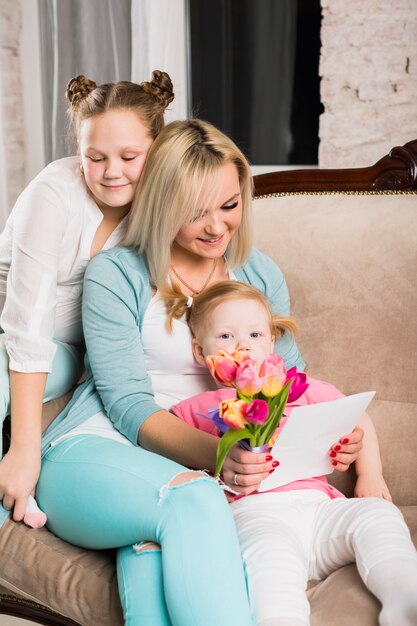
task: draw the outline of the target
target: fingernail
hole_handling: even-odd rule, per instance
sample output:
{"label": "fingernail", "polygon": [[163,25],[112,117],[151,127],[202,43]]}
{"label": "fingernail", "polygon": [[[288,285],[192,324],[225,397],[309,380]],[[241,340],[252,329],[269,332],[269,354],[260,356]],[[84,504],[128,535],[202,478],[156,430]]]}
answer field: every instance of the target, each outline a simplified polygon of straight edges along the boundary
{"label": "fingernail", "polygon": [[349,443],[349,439],[348,438],[344,438],[343,440],[342,438],[342,443],[345,444]]}
{"label": "fingernail", "polygon": [[340,451],[341,449],[341,445],[337,444],[334,446],[334,450],[336,451]]}
{"label": "fingernail", "polygon": [[265,460],[266,461],[270,461],[274,458],[270,455],[266,455]]}
{"label": "fingernail", "polygon": [[275,461],[272,463],[272,467],[274,467],[274,468],[278,466],[279,466],[279,461]]}
{"label": "fingernail", "polygon": [[275,470],[275,468],[274,468],[270,470],[269,469],[269,474],[273,473]]}
{"label": "fingernail", "polygon": [[335,466],[339,463],[338,462],[334,460],[330,462],[333,464],[331,465]]}
{"label": "fingernail", "polygon": [[332,451],[329,453],[329,456],[334,458],[335,456],[336,458],[336,452]]}

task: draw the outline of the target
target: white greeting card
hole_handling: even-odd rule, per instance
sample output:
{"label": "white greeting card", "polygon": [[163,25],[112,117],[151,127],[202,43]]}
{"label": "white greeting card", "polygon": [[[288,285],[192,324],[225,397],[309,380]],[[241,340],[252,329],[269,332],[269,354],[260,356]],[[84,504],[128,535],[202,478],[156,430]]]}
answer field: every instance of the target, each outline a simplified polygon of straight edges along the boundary
{"label": "white greeting card", "polygon": [[360,418],[375,395],[375,391],[369,391],[341,398],[337,400],[293,408],[291,413],[271,451],[272,456],[280,462],[279,467],[267,478],[260,485],[258,491],[262,492],[297,480],[319,476],[332,473],[334,469],[329,456],[330,447],[344,435],[349,433],[357,424]]}

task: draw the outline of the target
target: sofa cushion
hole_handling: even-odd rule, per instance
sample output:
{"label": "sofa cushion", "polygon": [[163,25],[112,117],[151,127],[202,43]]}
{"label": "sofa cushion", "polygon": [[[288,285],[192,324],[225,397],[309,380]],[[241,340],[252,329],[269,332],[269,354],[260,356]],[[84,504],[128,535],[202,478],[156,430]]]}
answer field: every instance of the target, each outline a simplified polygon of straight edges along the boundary
{"label": "sofa cushion", "polygon": [[[45,529],[34,530],[8,520],[0,531],[0,585],[11,592],[44,605],[86,626],[123,626],[122,612],[118,596],[114,553],[89,551],[72,546],[56,538]],[[324,581],[312,581],[308,594],[312,609],[312,626],[350,626],[355,623],[364,626],[377,626],[378,602],[365,588],[353,564],[342,568],[332,574]],[[417,506],[400,507],[409,526],[415,545],[417,545]]]}
{"label": "sofa cushion", "polygon": [[263,251],[274,258],[285,274],[290,291],[293,313],[300,323],[301,331],[297,340],[311,375],[332,382],[346,394],[375,388],[379,399],[403,402],[417,402],[416,368],[417,340],[417,325],[414,320],[417,306],[417,194],[378,194],[372,195],[340,193],[331,195],[315,194],[297,194],[263,197],[254,201],[255,223],[255,244]]}
{"label": "sofa cushion", "polygon": [[23,524],[14,522],[8,519],[0,530],[0,584],[12,592],[39,603],[84,625],[116,626],[124,624],[117,586],[114,552],[90,551],[73,546],[57,538],[46,529],[30,529]]}

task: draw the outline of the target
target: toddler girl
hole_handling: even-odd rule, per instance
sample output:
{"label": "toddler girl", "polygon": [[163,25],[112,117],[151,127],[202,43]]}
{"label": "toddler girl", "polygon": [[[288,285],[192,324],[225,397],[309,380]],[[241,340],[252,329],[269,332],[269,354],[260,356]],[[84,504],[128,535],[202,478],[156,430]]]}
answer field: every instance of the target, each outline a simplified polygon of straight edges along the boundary
{"label": "toddler girl", "polygon": [[[365,431],[364,444],[357,461],[358,480],[355,490],[356,497],[348,499],[327,483],[326,477],[313,477],[248,497],[235,499],[231,504],[245,564],[250,598],[255,623],[259,626],[307,626],[309,622],[309,604],[305,593],[308,579],[323,579],[336,569],[355,561],[362,579],[370,591],[380,600],[382,607],[379,619],[381,626],[411,626],[417,624],[417,554],[399,509],[391,503],[388,489],[383,478],[376,434],[369,417],[365,413],[360,424]],[[203,365],[207,356],[222,350],[229,352],[244,350],[259,364],[271,352],[275,335],[295,329],[291,319],[274,317],[264,296],[253,287],[233,280],[215,285],[189,301],[188,318],[193,337],[192,346],[196,361]],[[222,400],[233,396],[234,391],[228,388],[202,394],[173,406],[172,411],[179,417],[199,428],[212,432],[216,429],[211,422],[200,417]],[[291,406],[334,400],[342,395],[331,385],[308,377],[309,389]],[[235,474],[226,482],[235,484],[237,493],[248,495],[254,488],[245,484],[243,475]],[[335,444],[334,448],[340,451],[342,444]],[[290,404],[285,413],[290,414]]]}

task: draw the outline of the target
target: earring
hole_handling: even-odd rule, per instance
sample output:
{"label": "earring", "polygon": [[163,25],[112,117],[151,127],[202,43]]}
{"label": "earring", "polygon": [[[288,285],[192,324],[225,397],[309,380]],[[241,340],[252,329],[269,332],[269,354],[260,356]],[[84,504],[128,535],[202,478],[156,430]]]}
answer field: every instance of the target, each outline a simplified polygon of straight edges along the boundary
{"label": "earring", "polygon": [[80,163],[79,168],[81,175],[84,175],[84,171],[82,163],[81,165]]}

